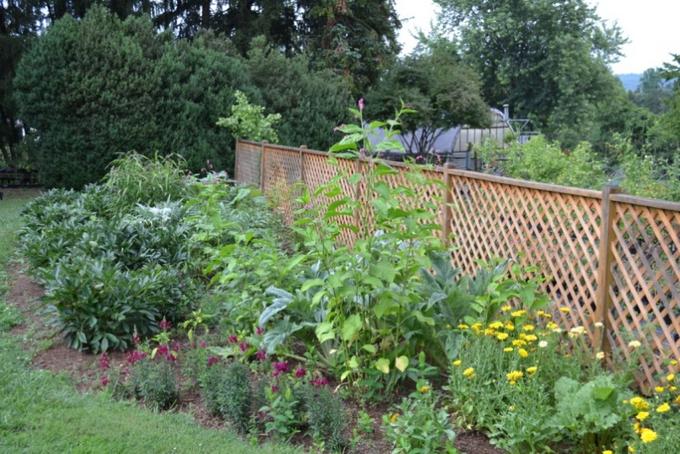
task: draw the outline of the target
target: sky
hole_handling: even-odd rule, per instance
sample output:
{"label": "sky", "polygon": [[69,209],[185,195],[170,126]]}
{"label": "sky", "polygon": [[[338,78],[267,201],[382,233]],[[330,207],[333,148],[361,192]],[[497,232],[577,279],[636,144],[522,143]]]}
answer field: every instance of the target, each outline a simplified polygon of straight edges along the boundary
{"label": "sky", "polygon": [[[680,53],[680,29],[677,24],[680,16],[680,0],[588,0],[590,4],[596,6],[599,15],[610,24],[617,22],[630,42],[622,48],[624,55],[619,62],[611,65],[615,74],[640,73],[651,67],[657,67],[671,60],[671,53]],[[406,53],[415,46],[416,40],[411,35],[418,30],[429,31],[431,22],[435,20],[437,8],[431,0],[396,0],[397,10],[404,24],[399,37]]]}

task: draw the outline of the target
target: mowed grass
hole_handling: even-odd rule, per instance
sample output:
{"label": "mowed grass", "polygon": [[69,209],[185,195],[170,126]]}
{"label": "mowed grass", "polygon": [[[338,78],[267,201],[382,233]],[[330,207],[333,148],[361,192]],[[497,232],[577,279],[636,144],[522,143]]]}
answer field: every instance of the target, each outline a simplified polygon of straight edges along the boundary
{"label": "mowed grass", "polygon": [[[10,333],[10,327],[18,321],[15,311],[8,310],[5,299],[6,274],[0,272],[0,453],[221,453],[291,453],[299,451],[291,447],[275,445],[252,446],[225,430],[202,429],[189,415],[168,413],[159,414],[144,409],[135,403],[114,401],[104,394],[79,394],[66,377],[30,368],[30,359]],[[0,205],[0,270],[4,271],[12,256],[16,246],[16,233],[21,224],[20,212],[23,206],[36,193],[23,191],[8,191]]]}

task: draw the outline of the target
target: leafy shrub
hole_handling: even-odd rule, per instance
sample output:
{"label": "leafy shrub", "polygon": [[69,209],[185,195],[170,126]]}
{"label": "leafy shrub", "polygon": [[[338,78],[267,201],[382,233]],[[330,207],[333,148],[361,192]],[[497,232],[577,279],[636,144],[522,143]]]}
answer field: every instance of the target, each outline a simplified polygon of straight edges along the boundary
{"label": "leafy shrub", "polygon": [[132,367],[131,376],[131,383],[135,390],[138,397],[142,399],[146,405],[158,410],[162,410],[170,408],[176,403],[179,395],[178,386],[176,379],[174,366],[170,361],[163,359],[153,360],[149,359],[145,359],[135,363]]}
{"label": "leafy shrub", "polygon": [[445,409],[437,407],[437,398],[428,382],[420,382],[416,392],[403,399],[390,415],[385,415],[383,420],[386,437],[392,444],[394,453],[426,452],[431,453],[441,452],[456,453],[454,445],[455,434],[451,427],[449,416]]}
{"label": "leafy shrub", "polygon": [[347,421],[342,402],[338,396],[325,387],[319,387],[308,385],[303,389],[304,402],[309,428],[314,440],[323,444],[324,448],[334,452],[340,452],[346,447],[347,441],[344,432],[347,425]]}
{"label": "leafy shrub", "polygon": [[246,95],[240,91],[235,91],[236,102],[232,105],[230,117],[220,117],[217,122],[217,125],[229,129],[235,137],[256,141],[267,141],[273,143],[278,143],[278,137],[274,127],[281,119],[281,114],[269,114],[265,116],[263,107],[250,104]]}
{"label": "leafy shrub", "polygon": [[239,362],[233,362],[224,370],[224,374],[219,385],[220,393],[220,413],[238,430],[243,433],[248,430],[252,400],[252,393],[248,368]]}
{"label": "leafy shrub", "polygon": [[46,299],[57,311],[62,330],[72,348],[96,352],[105,351],[110,348],[124,350],[131,345],[132,337],[135,332],[142,336],[148,336],[158,331],[158,322],[164,317],[176,321],[188,312],[192,289],[180,273],[173,269],[156,266],[147,266],[134,271],[127,271],[109,258],[74,254],[62,259],[55,265],[53,277],[47,282]]}

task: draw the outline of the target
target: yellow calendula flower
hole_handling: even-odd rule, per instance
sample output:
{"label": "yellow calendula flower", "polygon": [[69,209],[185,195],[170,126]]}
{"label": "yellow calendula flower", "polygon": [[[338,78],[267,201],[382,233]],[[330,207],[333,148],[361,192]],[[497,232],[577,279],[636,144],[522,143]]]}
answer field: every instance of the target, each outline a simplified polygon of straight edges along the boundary
{"label": "yellow calendula flower", "polygon": [[554,330],[558,328],[559,327],[557,323],[551,321],[546,324],[546,328],[547,328],[550,330]]}
{"label": "yellow calendula flower", "polygon": [[524,316],[526,314],[526,310],[518,310],[511,313],[512,318],[513,317],[515,317],[515,318]]}
{"label": "yellow calendula flower", "polygon": [[503,350],[504,352],[509,353],[513,351],[513,348],[511,347],[505,347]]}
{"label": "yellow calendula flower", "polygon": [[670,383],[674,381],[675,379],[676,378],[674,373],[669,373],[666,377],[666,381]]}
{"label": "yellow calendula flower", "polygon": [[654,441],[658,438],[657,433],[652,430],[648,428],[643,428],[640,433],[640,437],[643,443],[649,443]]}
{"label": "yellow calendula flower", "polygon": [[633,430],[636,434],[639,434],[640,432],[640,424],[639,422],[635,422],[632,426]]}
{"label": "yellow calendula flower", "polygon": [[514,331],[515,327],[513,323],[509,321],[507,321],[504,326],[505,329],[509,331]]}
{"label": "yellow calendula flower", "polygon": [[456,360],[455,360],[451,363],[455,366],[458,367],[462,364],[462,360],[458,359]]}
{"label": "yellow calendula flower", "polygon": [[508,333],[502,332],[500,332],[496,334],[496,338],[501,341],[505,340],[509,337]]}
{"label": "yellow calendula flower", "polygon": [[537,372],[538,368],[537,366],[531,366],[526,369],[528,374],[531,375],[535,374]]}
{"label": "yellow calendula flower", "polygon": [[525,375],[522,371],[515,370],[506,374],[506,377],[510,384],[514,385],[519,380]]}
{"label": "yellow calendula flower", "polygon": [[471,325],[471,329],[476,333],[479,333],[481,329],[482,325],[481,323],[477,322]]}
{"label": "yellow calendula flower", "polygon": [[500,321],[495,321],[488,325],[488,327],[496,330],[504,328],[503,327],[503,323]]}
{"label": "yellow calendula flower", "polygon": [[469,325],[465,324],[466,323],[462,323],[458,325],[458,329],[462,330],[466,330],[469,329]]}
{"label": "yellow calendula flower", "polygon": [[490,328],[485,328],[483,332],[485,336],[494,336],[496,332],[494,329]]}
{"label": "yellow calendula flower", "polygon": [[601,351],[595,355],[596,357],[596,359],[601,360],[605,358],[605,353]]}
{"label": "yellow calendula flower", "polygon": [[420,393],[424,394],[430,391],[430,386],[424,385],[420,387],[419,390]]}
{"label": "yellow calendula flower", "polygon": [[655,392],[660,393],[661,393],[666,389],[662,386],[656,386],[655,388]]}
{"label": "yellow calendula flower", "polygon": [[508,312],[512,310],[512,307],[509,305],[504,305],[499,309],[503,312]]}
{"label": "yellow calendula flower", "polygon": [[678,389],[677,386],[673,385],[668,388],[670,390],[668,391],[674,392]]}
{"label": "yellow calendula flower", "polygon": [[635,453],[636,451],[634,447],[630,446],[628,448],[628,452],[631,453]]}
{"label": "yellow calendula flower", "polygon": [[662,404],[656,408],[656,412],[659,413],[665,413],[669,411],[670,411],[671,408],[669,404],[668,403],[664,403]]}
{"label": "yellow calendula flower", "polygon": [[474,378],[475,374],[474,368],[471,367],[466,369],[463,372],[463,376],[464,376],[469,379]]}
{"label": "yellow calendula flower", "polygon": [[635,417],[637,420],[642,421],[646,420],[649,416],[649,412],[644,411],[640,411]]}
{"label": "yellow calendula flower", "polygon": [[522,327],[522,330],[525,331],[529,332],[534,331],[535,327],[535,326],[531,324],[527,324]]}
{"label": "yellow calendula flower", "polygon": [[526,341],[525,341],[521,339],[516,339],[512,341],[512,345],[516,347],[520,347],[526,345]]}
{"label": "yellow calendula flower", "polygon": [[646,400],[645,401],[642,397],[636,396],[632,398],[631,398],[629,402],[631,406],[640,411],[645,411],[649,409],[649,405]]}
{"label": "yellow calendula flower", "polygon": [[605,450],[601,452],[603,453],[601,454],[614,454],[612,450]]}
{"label": "yellow calendula flower", "polygon": [[525,335],[524,340],[526,340],[528,342],[534,342],[538,340],[538,338],[537,336],[533,334],[528,334],[530,335]]}
{"label": "yellow calendula flower", "polygon": [[669,364],[674,366],[678,364],[678,361],[674,359],[672,360],[670,360]]}
{"label": "yellow calendula flower", "polygon": [[518,351],[518,353],[521,358],[525,358],[529,356],[529,353],[524,348],[520,348]]}
{"label": "yellow calendula flower", "polygon": [[390,415],[389,419],[392,424],[396,423],[400,415],[398,413],[394,413]]}
{"label": "yellow calendula flower", "polygon": [[633,340],[628,343],[628,346],[633,349],[637,349],[637,348],[641,347],[641,343],[640,342],[636,340]]}
{"label": "yellow calendula flower", "polygon": [[563,306],[558,309],[558,310],[563,313],[568,313],[572,310],[568,307]]}

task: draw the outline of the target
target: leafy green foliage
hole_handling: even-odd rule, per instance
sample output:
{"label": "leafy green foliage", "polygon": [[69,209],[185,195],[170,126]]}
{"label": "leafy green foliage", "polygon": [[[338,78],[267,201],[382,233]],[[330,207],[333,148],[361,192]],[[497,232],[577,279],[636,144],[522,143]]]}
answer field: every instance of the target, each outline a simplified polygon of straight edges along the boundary
{"label": "leafy green foliage", "polygon": [[457,453],[454,444],[455,434],[451,427],[448,413],[445,409],[437,407],[438,398],[436,394],[432,392],[430,384],[426,382],[420,382],[417,391],[402,399],[401,403],[394,409],[392,414],[384,416],[383,422],[387,439],[392,443],[394,453],[426,452],[431,453],[443,452],[450,453]]}
{"label": "leafy green foliage", "polygon": [[252,404],[252,393],[248,368],[239,362],[234,362],[227,366],[224,370],[223,376],[218,384],[220,414],[222,414],[239,432],[243,433],[247,431],[249,426]]}
{"label": "leafy green foliage", "polygon": [[303,393],[304,397],[304,403],[310,431],[315,441],[322,444],[324,448],[332,452],[341,452],[347,446],[347,442],[344,432],[347,425],[347,419],[342,402],[338,396],[325,387],[316,387],[307,385],[304,389]]}
{"label": "leafy green foliage", "polygon": [[163,359],[153,360],[149,359],[145,359],[136,363],[132,367],[130,380],[138,397],[142,399],[147,406],[159,410],[167,409],[171,407],[176,403],[179,396],[178,386],[175,375],[175,370],[171,362]]}
{"label": "leafy green foliage", "polygon": [[235,94],[236,102],[232,105],[230,117],[222,117],[218,119],[217,124],[230,130],[235,137],[258,141],[267,141],[271,143],[278,143],[278,136],[274,127],[281,119],[281,114],[272,114],[264,115],[264,107],[249,104],[246,94],[236,90]]}

